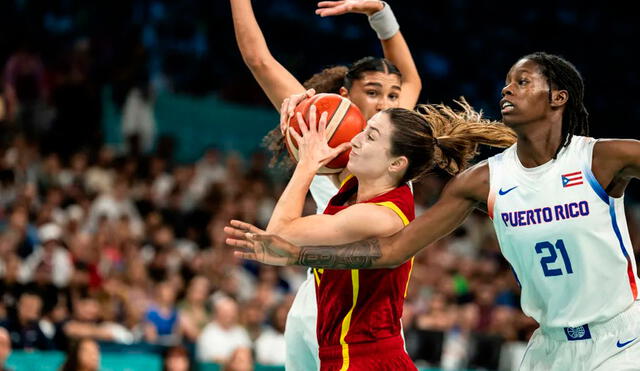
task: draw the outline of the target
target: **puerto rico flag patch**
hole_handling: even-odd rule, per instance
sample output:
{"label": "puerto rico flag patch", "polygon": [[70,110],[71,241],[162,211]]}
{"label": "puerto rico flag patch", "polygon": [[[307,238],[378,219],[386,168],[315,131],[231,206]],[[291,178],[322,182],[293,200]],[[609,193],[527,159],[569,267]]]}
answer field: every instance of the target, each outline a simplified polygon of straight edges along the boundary
{"label": "puerto rico flag patch", "polygon": [[574,172],[561,175],[562,182],[563,188],[565,188],[579,185],[583,184],[583,176],[581,171],[576,171],[578,172]]}

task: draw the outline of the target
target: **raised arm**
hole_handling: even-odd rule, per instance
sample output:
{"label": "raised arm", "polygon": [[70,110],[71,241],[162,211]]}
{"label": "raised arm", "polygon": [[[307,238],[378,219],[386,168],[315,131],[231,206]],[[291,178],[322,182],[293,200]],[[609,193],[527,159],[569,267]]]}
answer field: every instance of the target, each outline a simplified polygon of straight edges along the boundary
{"label": "raised arm", "polygon": [[402,82],[399,107],[413,110],[417,103],[422,87],[422,83],[408,46],[401,32],[399,30],[391,39],[381,41],[385,57],[391,61],[402,73]]}
{"label": "raised arm", "polygon": [[349,13],[360,13],[368,15],[370,25],[376,32],[381,42],[385,58],[391,61],[402,73],[402,88],[399,107],[413,110],[417,102],[422,88],[422,82],[408,46],[401,32],[389,5],[379,0],[343,0],[341,1],[323,1],[318,3],[316,13],[324,17]]}
{"label": "raised arm", "polygon": [[299,243],[306,242],[312,243],[319,240],[315,239],[308,240],[307,236],[314,235],[321,239],[322,234],[331,230],[331,224],[322,225],[323,221],[327,216],[316,216],[323,220],[315,221],[314,217],[302,218],[302,212],[306,196],[313,178],[319,169],[342,152],[350,147],[350,143],[344,143],[334,148],[329,147],[325,133],[327,118],[327,112],[323,112],[319,120],[316,120],[316,105],[312,105],[310,109],[308,127],[299,111],[297,117],[302,134],[298,134],[293,128],[289,128],[290,134],[298,145],[299,159],[291,179],[276,204],[267,228],[267,232],[280,234],[285,238]]}
{"label": "raised arm", "polygon": [[230,0],[236,39],[242,56],[245,63],[275,108],[279,110],[285,98],[297,93],[303,93],[305,90],[301,83],[271,55],[264,37],[255,17],[250,0]]}
{"label": "raised arm", "polygon": [[605,189],[610,196],[619,197],[623,195],[626,188],[631,179],[636,178],[640,178],[640,141],[634,140],[607,139],[598,141],[595,145],[594,150],[592,168],[597,180]]}
{"label": "raised arm", "polygon": [[372,239],[336,246],[308,246],[300,247],[292,244],[278,236],[270,234],[263,234],[252,228],[226,228],[225,230],[229,236],[227,243],[243,250],[235,252],[237,256],[275,265],[301,265],[319,268],[350,269],[397,267],[425,247],[450,233],[458,227],[474,209],[485,202],[489,193],[489,171],[487,163],[483,162],[465,171],[452,179],[444,190],[437,203],[399,232],[390,237]]}

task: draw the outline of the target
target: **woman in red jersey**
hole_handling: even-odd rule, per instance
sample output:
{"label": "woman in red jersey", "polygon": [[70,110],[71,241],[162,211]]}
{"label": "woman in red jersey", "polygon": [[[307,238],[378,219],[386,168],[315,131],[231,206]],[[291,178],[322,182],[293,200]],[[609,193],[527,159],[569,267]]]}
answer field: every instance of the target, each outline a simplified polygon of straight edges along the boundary
{"label": "woman in red jersey", "polygon": [[[414,201],[407,182],[418,179],[436,165],[453,174],[464,168],[475,152],[478,142],[502,148],[515,142],[515,135],[503,125],[484,120],[465,102],[461,102],[462,111],[457,112],[443,105],[422,105],[420,113],[400,108],[387,109],[375,115],[369,120],[366,128],[350,142],[331,149],[324,138],[326,112],[316,124],[315,106],[311,107],[308,128],[300,116],[302,136],[291,130],[299,145],[299,161],[289,183],[278,201],[267,229],[268,233],[275,233],[296,244],[313,245],[341,244],[360,239],[388,236],[398,232],[414,218]],[[314,270],[318,310],[317,332],[321,370],[416,370],[404,348],[400,319],[413,261],[408,261],[393,269],[367,270]],[[350,146],[351,152],[346,171],[353,175],[345,176],[338,193],[332,198],[323,214],[302,217],[303,204],[311,182],[317,170]],[[233,235],[241,234],[248,225],[233,220],[226,231]]]}
{"label": "woman in red jersey", "polygon": [[[378,37],[385,58],[365,57],[348,66],[336,66],[325,68],[304,82],[292,74],[271,52],[254,14],[251,0],[230,0],[235,36],[243,60],[275,108],[279,109],[286,97],[312,87],[317,93],[336,93],[346,97],[356,104],[366,119],[386,108],[395,107],[414,108],[421,90],[422,83],[412,56],[390,6],[378,0],[348,0],[319,2],[315,13],[323,17],[336,16],[347,13],[359,13],[367,16],[370,25]],[[316,297],[313,274],[308,273],[307,278],[298,288],[288,316],[285,330],[286,358],[285,367],[289,370],[315,370],[319,368],[316,328]],[[326,176],[316,176],[310,187],[310,192],[317,206],[317,213],[323,213],[329,200],[337,191],[336,187]],[[264,141],[276,161],[286,150],[283,136],[284,124],[270,132]],[[315,41],[311,39],[300,48],[311,48],[315,46]],[[300,32],[294,28],[290,32]]]}

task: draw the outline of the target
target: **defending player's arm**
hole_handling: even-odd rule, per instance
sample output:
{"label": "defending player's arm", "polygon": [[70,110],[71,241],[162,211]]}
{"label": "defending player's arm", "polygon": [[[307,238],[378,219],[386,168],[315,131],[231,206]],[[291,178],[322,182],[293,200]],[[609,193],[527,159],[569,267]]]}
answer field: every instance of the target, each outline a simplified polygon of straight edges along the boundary
{"label": "defending player's arm", "polygon": [[631,179],[636,178],[640,178],[640,141],[636,140],[609,139],[598,141],[595,145],[594,150],[592,167],[594,174],[599,182],[605,189],[610,196],[617,197],[622,196],[626,187]]}
{"label": "defending player's arm", "polygon": [[417,103],[422,87],[422,82],[407,44],[401,32],[399,30],[391,39],[381,41],[385,57],[391,61],[402,72],[402,82],[399,107],[410,109],[414,109]]}
{"label": "defending player's arm", "polygon": [[372,239],[336,246],[308,246],[300,247],[290,243],[279,236],[263,233],[248,224],[237,224],[225,228],[225,232],[231,237],[226,240],[228,244],[244,250],[235,252],[237,256],[247,259],[257,260],[265,264],[284,265],[296,264],[319,268],[350,269],[397,267],[426,246],[445,236],[457,228],[475,208],[485,202],[489,193],[489,171],[487,163],[483,162],[465,171],[452,179],[444,190],[437,203],[399,232],[389,238]]}
{"label": "defending player's arm", "polygon": [[483,202],[488,194],[488,165],[484,163],[475,166],[455,177],[445,188],[439,200],[424,213],[399,232],[388,238],[363,241],[337,246],[301,247],[297,263],[301,265],[323,268],[345,269],[395,267],[405,262],[425,247],[450,233],[460,225],[479,203]]}
{"label": "defending player's arm", "polygon": [[275,108],[279,110],[285,98],[293,94],[305,92],[305,90],[301,83],[271,55],[264,37],[255,17],[250,0],[230,0],[236,40],[244,61],[263,90]]}
{"label": "defending player's arm", "polygon": [[340,1],[320,1],[316,13],[322,16],[331,16],[349,13],[362,13],[368,16],[371,27],[375,30],[383,48],[384,57],[393,63],[402,73],[402,83],[399,106],[403,108],[414,109],[419,97],[422,86],[422,82],[409,48],[402,34],[399,30],[399,26],[389,5],[379,0],[344,0]]}

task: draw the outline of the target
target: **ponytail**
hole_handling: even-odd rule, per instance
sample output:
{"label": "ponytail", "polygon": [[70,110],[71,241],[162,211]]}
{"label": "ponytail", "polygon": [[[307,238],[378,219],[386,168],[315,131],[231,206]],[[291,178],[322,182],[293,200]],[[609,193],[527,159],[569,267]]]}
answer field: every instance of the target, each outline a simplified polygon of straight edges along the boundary
{"label": "ponytail", "polygon": [[502,148],[512,145],[517,140],[514,132],[503,124],[482,118],[482,112],[477,112],[462,98],[455,102],[462,108],[459,112],[443,104],[420,105],[415,111],[399,108],[385,110],[389,115],[394,128],[391,140],[391,155],[396,156],[405,156],[410,161],[401,182],[418,180],[437,166],[453,176],[468,167],[469,162],[477,153],[477,146],[481,144]]}
{"label": "ponytail", "polygon": [[435,146],[434,159],[436,165],[450,174],[454,175],[468,167],[470,161],[478,154],[477,148],[479,144],[502,148],[512,145],[517,139],[515,133],[504,124],[482,118],[482,112],[476,112],[462,96],[460,101],[455,101],[463,110],[455,111],[450,107],[442,104],[436,105],[420,105],[417,110],[428,122],[431,128]]}

